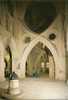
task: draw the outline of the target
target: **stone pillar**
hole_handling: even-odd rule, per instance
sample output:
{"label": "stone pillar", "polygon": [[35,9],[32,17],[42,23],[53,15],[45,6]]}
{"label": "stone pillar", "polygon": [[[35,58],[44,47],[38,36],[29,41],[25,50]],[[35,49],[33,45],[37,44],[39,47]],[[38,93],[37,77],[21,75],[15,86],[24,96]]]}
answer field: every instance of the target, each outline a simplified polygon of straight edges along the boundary
{"label": "stone pillar", "polygon": [[54,78],[54,66],[55,68],[52,56],[49,56],[49,78],[53,80]]}
{"label": "stone pillar", "polygon": [[45,66],[44,62],[41,62],[41,66],[43,73],[45,70],[44,68]]}

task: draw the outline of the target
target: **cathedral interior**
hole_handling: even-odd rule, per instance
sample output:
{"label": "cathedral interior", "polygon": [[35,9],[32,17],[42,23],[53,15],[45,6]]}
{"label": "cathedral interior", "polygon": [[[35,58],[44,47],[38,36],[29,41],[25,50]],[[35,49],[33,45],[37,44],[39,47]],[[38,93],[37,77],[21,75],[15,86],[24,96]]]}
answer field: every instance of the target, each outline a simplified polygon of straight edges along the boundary
{"label": "cathedral interior", "polygon": [[62,99],[67,100],[68,98],[68,1],[66,0],[0,0],[0,96],[2,100],[24,100],[22,99],[28,100],[37,99],[35,100],[46,99]]}

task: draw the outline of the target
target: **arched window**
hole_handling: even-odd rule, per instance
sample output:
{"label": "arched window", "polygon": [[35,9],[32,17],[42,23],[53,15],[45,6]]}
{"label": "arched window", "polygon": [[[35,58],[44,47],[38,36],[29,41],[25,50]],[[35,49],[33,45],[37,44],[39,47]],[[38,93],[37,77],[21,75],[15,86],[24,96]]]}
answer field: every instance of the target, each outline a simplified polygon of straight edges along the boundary
{"label": "arched window", "polygon": [[27,6],[24,18],[25,22],[26,25],[34,32],[38,33],[39,34],[49,27],[50,24],[52,23],[56,16],[56,9],[53,4],[52,2],[32,2]]}

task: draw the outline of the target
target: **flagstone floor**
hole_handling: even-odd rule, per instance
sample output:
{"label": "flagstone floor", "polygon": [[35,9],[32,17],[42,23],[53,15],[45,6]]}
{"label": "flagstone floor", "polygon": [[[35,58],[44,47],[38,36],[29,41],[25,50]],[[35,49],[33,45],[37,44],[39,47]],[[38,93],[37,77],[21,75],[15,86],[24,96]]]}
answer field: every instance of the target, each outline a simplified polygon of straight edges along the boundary
{"label": "flagstone floor", "polygon": [[[23,99],[27,100],[31,100],[36,99],[37,100],[38,98],[38,100],[42,99],[40,100],[44,99],[48,99],[46,100],[52,99],[56,99],[57,100],[61,99],[68,100],[68,85],[63,81],[54,81],[43,78],[26,78],[22,80],[20,80],[20,88],[22,96],[21,94],[21,100],[25,100]],[[3,82],[3,84],[1,81],[0,86],[0,88],[6,89],[8,86],[7,87],[7,82]],[[19,100],[17,97],[16,99],[12,99],[15,100]],[[0,100],[2,100],[1,98]],[[8,98],[7,100],[9,100]]]}

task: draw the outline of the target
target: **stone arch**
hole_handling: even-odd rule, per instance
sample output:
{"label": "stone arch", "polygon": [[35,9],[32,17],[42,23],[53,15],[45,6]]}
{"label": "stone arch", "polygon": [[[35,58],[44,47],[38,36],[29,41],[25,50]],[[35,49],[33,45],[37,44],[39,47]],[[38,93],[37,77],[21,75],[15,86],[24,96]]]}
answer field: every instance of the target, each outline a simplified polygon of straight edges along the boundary
{"label": "stone arch", "polygon": [[23,70],[23,73],[22,71],[21,76],[25,77],[25,69],[27,58],[31,51],[35,46],[38,42],[40,42],[44,44],[51,52],[53,56],[55,64],[55,79],[58,79],[57,75],[58,77],[57,72],[58,71],[57,66],[58,68],[60,64],[58,63],[60,62],[58,58],[59,58],[58,53],[55,47],[50,41],[45,38],[41,36],[38,36],[38,37],[31,41],[25,50],[24,49],[23,55],[21,59],[21,64],[20,62],[21,66],[20,64],[21,70]]}

